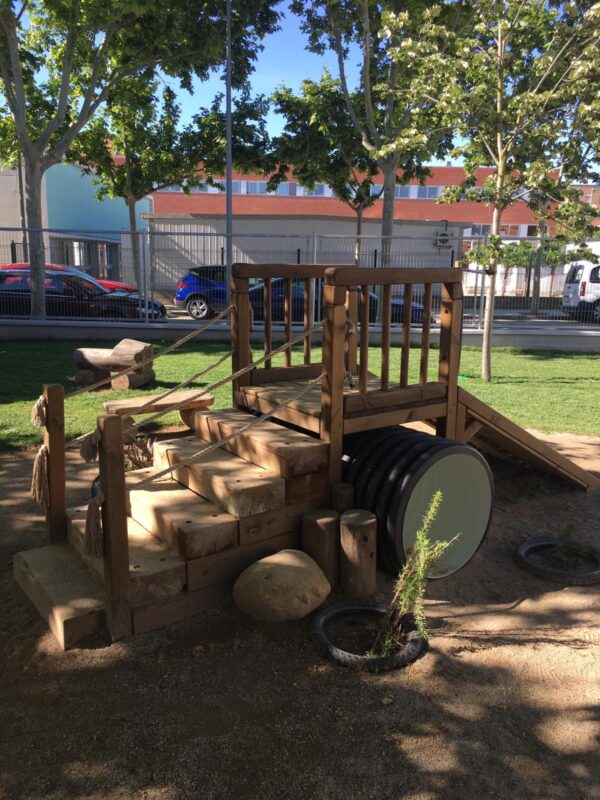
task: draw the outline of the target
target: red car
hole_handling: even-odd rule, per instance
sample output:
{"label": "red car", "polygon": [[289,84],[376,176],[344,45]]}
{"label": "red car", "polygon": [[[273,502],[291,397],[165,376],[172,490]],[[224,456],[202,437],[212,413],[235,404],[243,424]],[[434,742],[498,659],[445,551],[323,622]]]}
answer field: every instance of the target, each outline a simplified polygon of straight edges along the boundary
{"label": "red car", "polygon": [[[110,291],[115,291],[136,292],[137,290],[135,286],[124,282],[102,279],[95,279],[97,282]],[[74,267],[69,267],[51,264],[46,264],[45,267],[57,270],[62,270],[88,277],[88,274]],[[0,265],[0,269],[30,268],[30,263],[18,263],[14,264],[6,264]]]}

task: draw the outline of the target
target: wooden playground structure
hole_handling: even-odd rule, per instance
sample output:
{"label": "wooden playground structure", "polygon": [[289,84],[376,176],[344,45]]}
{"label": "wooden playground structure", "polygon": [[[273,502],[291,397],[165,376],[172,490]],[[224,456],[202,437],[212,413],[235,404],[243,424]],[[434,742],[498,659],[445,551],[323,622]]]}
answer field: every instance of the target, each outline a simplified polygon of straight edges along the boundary
{"label": "wooden playground structure", "polygon": [[[44,440],[47,448],[49,502],[47,508],[48,545],[17,554],[14,563],[15,577],[66,649],[106,626],[112,640],[167,625],[205,610],[229,594],[233,582],[248,565],[267,554],[299,545],[302,514],[329,505],[332,486],[341,480],[345,435],[419,422],[428,425],[441,437],[470,444],[493,455],[524,460],[583,489],[600,489],[600,480],[458,387],[462,323],[462,275],[460,269],[358,269],[351,267],[235,264],[232,285],[233,408],[219,411],[187,409],[184,417],[193,434],[154,444],[154,465],[149,469],[125,472],[123,421],[117,413],[100,416],[98,426],[103,555],[90,557],[85,550],[86,508],[68,508],[65,486],[64,395],[62,386],[46,386]],[[283,336],[283,366],[274,365],[274,339],[282,333],[275,330],[270,308],[274,280],[285,281]],[[264,284],[264,338],[257,349],[249,297],[251,280]],[[393,286],[404,286],[404,319],[401,326],[398,364],[392,347],[391,306]],[[381,327],[378,359],[369,352],[370,291],[377,292],[381,305]],[[293,328],[292,284],[301,280],[304,288],[302,331]],[[414,286],[423,286],[423,325],[417,330],[410,322]],[[314,326],[315,278],[323,281],[323,322]],[[439,298],[439,350],[431,348],[430,331],[435,298]],[[292,343],[302,345],[302,364],[293,364]],[[419,343],[418,363],[411,365],[411,344]],[[322,351],[317,357],[316,340],[322,326]]]}

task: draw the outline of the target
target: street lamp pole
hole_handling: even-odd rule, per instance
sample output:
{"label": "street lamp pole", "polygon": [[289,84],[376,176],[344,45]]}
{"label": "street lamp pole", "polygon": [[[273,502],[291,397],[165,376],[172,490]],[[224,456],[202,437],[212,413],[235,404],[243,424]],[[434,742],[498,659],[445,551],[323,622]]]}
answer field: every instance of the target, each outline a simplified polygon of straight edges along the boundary
{"label": "street lamp pole", "polygon": [[231,303],[231,288],[233,253],[233,219],[232,196],[232,82],[231,9],[231,0],[226,0],[226,177],[226,269],[227,303]]}

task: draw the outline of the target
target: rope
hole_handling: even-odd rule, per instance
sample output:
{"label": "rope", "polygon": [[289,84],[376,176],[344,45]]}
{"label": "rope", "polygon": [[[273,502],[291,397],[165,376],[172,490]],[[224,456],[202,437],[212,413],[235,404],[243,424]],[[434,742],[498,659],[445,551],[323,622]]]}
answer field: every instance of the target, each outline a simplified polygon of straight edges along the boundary
{"label": "rope", "polygon": [[98,557],[102,556],[104,551],[103,533],[101,519],[101,506],[105,499],[104,493],[100,484],[98,484],[96,494],[91,498],[86,512],[85,529],[85,541],[84,541],[86,553],[91,556]]}
{"label": "rope", "polygon": [[[287,406],[292,402],[299,399],[313,389],[313,386],[323,380],[328,373],[324,372],[316,378],[309,381],[308,384],[296,393],[282,402],[277,404],[275,408],[254,418],[248,423],[235,431],[216,442],[209,445],[190,458],[186,459],[185,466],[196,463],[210,453],[220,448],[221,446],[245,431],[274,416],[279,409]],[[178,463],[166,468],[140,481],[130,488],[137,488],[170,474],[182,465]]]}
{"label": "rope", "polygon": [[46,423],[46,418],[47,404],[44,395],[40,395],[32,407],[30,419],[32,424],[37,427],[45,427]]}
{"label": "rope", "polygon": [[48,448],[43,444],[39,449],[35,458],[32,475],[31,490],[31,496],[38,505],[45,509],[49,508],[50,504],[50,497],[48,473]]}
{"label": "rope", "polygon": [[153,364],[155,360],[172,352],[203,332],[222,319],[234,308],[231,305],[203,326],[190,332],[163,350],[149,358],[144,360],[96,382],[88,386],[84,386],[65,395],[65,399],[75,397],[83,393],[90,392],[107,384],[117,378],[138,370],[145,366]]}

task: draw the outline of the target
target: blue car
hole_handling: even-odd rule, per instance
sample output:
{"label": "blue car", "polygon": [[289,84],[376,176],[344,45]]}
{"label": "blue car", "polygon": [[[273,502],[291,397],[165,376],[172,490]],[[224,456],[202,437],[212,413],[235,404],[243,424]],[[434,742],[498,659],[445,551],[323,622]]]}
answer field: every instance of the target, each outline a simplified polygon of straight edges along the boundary
{"label": "blue car", "polygon": [[[223,310],[227,305],[225,275],[225,268],[218,266],[192,268],[178,283],[174,302],[177,307],[184,308],[193,319],[200,320],[208,319]],[[272,279],[271,286],[272,299],[271,310],[272,321],[284,321],[285,282],[283,278]],[[292,322],[302,322],[304,311],[304,280],[293,280],[292,285]],[[263,284],[259,283],[249,289],[249,300],[253,310],[254,319],[261,322],[264,318],[264,301]],[[404,318],[404,301],[400,297],[391,300],[391,315],[392,323],[401,323]],[[421,303],[413,300],[411,308],[411,324],[422,324],[424,307]],[[374,322],[377,317],[378,299],[376,293],[370,293],[369,306],[369,320]],[[315,300],[315,318],[320,319],[321,292],[317,290]]]}

